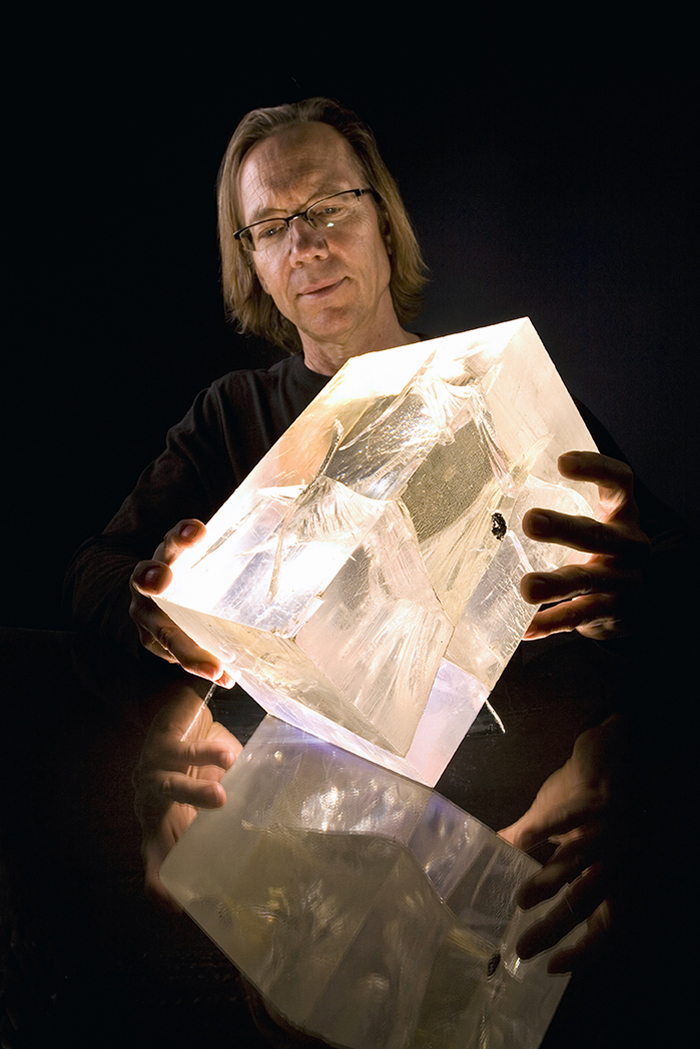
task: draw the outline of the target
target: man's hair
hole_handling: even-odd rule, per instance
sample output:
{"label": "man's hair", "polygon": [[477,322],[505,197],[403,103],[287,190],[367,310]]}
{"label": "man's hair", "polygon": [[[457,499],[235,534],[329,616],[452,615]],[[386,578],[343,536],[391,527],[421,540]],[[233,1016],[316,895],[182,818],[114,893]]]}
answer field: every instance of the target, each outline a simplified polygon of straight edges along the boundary
{"label": "man's hair", "polygon": [[270,296],[264,292],[257,277],[252,259],[232,234],[243,225],[238,193],[238,176],[245,158],[255,145],[278,132],[311,122],[325,123],[335,128],[348,143],[368,185],[360,187],[374,189],[381,198],[378,205],[383,235],[390,242],[391,296],[399,323],[404,327],[415,318],[421,307],[425,268],[417,241],[396,184],[381,157],[372,130],[351,111],[326,98],[318,97],[295,103],[250,111],[240,122],[227,148],[218,175],[219,244],[221,253],[223,293],[227,309],[238,321],[240,330],[262,336],[272,343],[293,352],[301,350],[299,335],[293,324],[281,315]]}

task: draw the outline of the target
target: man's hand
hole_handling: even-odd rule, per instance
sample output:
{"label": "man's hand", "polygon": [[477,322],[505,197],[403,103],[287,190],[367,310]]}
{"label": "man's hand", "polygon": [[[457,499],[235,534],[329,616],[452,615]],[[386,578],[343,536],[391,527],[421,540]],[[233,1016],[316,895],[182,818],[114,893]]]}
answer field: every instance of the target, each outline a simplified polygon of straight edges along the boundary
{"label": "man's hand", "polygon": [[226,795],[220,781],[242,749],[240,742],[220,724],[213,721],[210,710],[190,687],[180,683],[154,718],[133,777],[135,792],[135,808],[142,827],[142,852],[144,860],[146,892],[164,908],[177,911],[181,910],[160,882],[159,873],[162,862],[194,817],[198,808],[219,808],[225,803]]}
{"label": "man's hand", "polygon": [[141,643],[148,651],[169,662],[178,663],[188,672],[215,682],[223,687],[231,687],[235,682],[224,670],[222,664],[215,656],[201,648],[164,613],[152,599],[152,595],[162,593],[173,579],[170,566],[184,549],[202,541],[207,531],[203,523],[194,519],[187,519],[180,522],[167,533],[162,543],[157,547],[152,560],[140,562],[133,571],[130,581],[132,597],[129,612],[138,630]]}
{"label": "man's hand", "polygon": [[592,452],[569,452],[559,457],[559,472],[566,478],[592,482],[598,484],[600,500],[595,519],[558,513],[550,510],[532,509],[523,517],[523,529],[529,538],[565,546],[591,554],[584,564],[570,564],[550,573],[529,573],[521,580],[521,594],[527,603],[553,605],[538,612],[524,636],[527,640],[541,638],[556,632],[576,630],[584,636],[600,640],[635,632],[635,617],[640,617],[640,604],[645,564],[650,548],[649,538],[640,530],[638,512],[633,496],[633,476],[630,467],[617,460]]}
{"label": "man's hand", "polygon": [[604,945],[619,911],[620,895],[631,889],[625,874],[638,870],[632,858],[639,838],[631,809],[629,747],[622,719],[615,714],[599,726],[583,733],[576,741],[571,758],[545,781],[530,809],[516,823],[499,832],[502,838],[526,851],[548,840],[559,846],[544,867],[519,889],[518,904],[526,910],[553,896],[568,883],[564,896],[549,913],[521,936],[516,948],[521,958],[528,959],[556,944],[585,920],[588,929],[576,943],[554,954],[547,965],[550,973],[570,972],[577,962],[591,957]]}

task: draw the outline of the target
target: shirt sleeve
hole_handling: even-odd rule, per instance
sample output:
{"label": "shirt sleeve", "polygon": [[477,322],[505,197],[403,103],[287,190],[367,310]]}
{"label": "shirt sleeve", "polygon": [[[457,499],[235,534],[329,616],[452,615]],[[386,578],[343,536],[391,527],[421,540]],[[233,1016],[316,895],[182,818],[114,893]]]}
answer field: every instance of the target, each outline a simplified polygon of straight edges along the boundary
{"label": "shirt sleeve", "polygon": [[130,599],[129,579],[138,561],[150,559],[167,532],[184,518],[195,518],[207,522],[328,380],[307,370],[300,358],[287,358],[268,369],[232,371],[201,392],[184,418],[168,432],[164,452],[145,469],[135,487],[102,533],[83,542],[69,565],[64,588],[63,608],[74,624],[90,630],[140,656],[142,651],[136,630],[128,614]]}
{"label": "shirt sleeve", "polygon": [[221,381],[200,394],[185,417],[167,433],[165,451],[143,471],[135,487],[102,533],[85,541],[74,555],[67,572],[64,593],[64,606],[76,625],[87,628],[137,654],[140,649],[137,633],[129,617],[130,592],[128,582],[135,565],[142,560],[150,558],[165,534],[181,520],[190,517],[207,521],[247,473],[243,460],[248,452],[239,447],[236,431],[245,412],[231,397],[230,382]]}

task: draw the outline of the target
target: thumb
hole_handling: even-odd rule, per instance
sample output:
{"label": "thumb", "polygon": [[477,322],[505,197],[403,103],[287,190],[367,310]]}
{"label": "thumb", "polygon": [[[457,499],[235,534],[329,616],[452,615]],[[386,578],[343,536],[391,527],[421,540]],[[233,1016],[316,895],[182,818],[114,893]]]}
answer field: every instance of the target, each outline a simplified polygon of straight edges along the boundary
{"label": "thumb", "polygon": [[545,806],[538,795],[528,811],[514,823],[498,832],[501,838],[524,851],[528,851],[537,845],[555,836],[563,835],[579,826],[586,807],[583,803],[579,804],[577,797],[556,805]]}

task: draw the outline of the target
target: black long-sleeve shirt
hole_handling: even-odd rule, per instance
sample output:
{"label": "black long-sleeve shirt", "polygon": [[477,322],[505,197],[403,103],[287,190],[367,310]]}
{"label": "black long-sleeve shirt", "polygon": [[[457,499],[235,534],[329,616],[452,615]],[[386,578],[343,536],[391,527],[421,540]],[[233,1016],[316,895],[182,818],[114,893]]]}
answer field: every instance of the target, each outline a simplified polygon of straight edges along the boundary
{"label": "black long-sleeve shirt", "polygon": [[[164,452],[144,470],[135,488],[102,533],[87,540],[76,553],[68,569],[65,595],[76,623],[122,645],[137,656],[141,652],[136,631],[128,615],[130,575],[138,561],[149,558],[168,530],[183,518],[209,519],[277,440],[327,383],[329,378],[308,370],[301,356],[291,356],[264,370],[241,370],[228,373],[201,392],[184,418],[168,432]],[[638,483],[634,489],[643,528],[655,543],[663,566],[663,555],[673,557],[677,545],[678,523],[674,515]],[[576,403],[600,451],[615,458],[624,458],[609,434],[583,405]]]}

